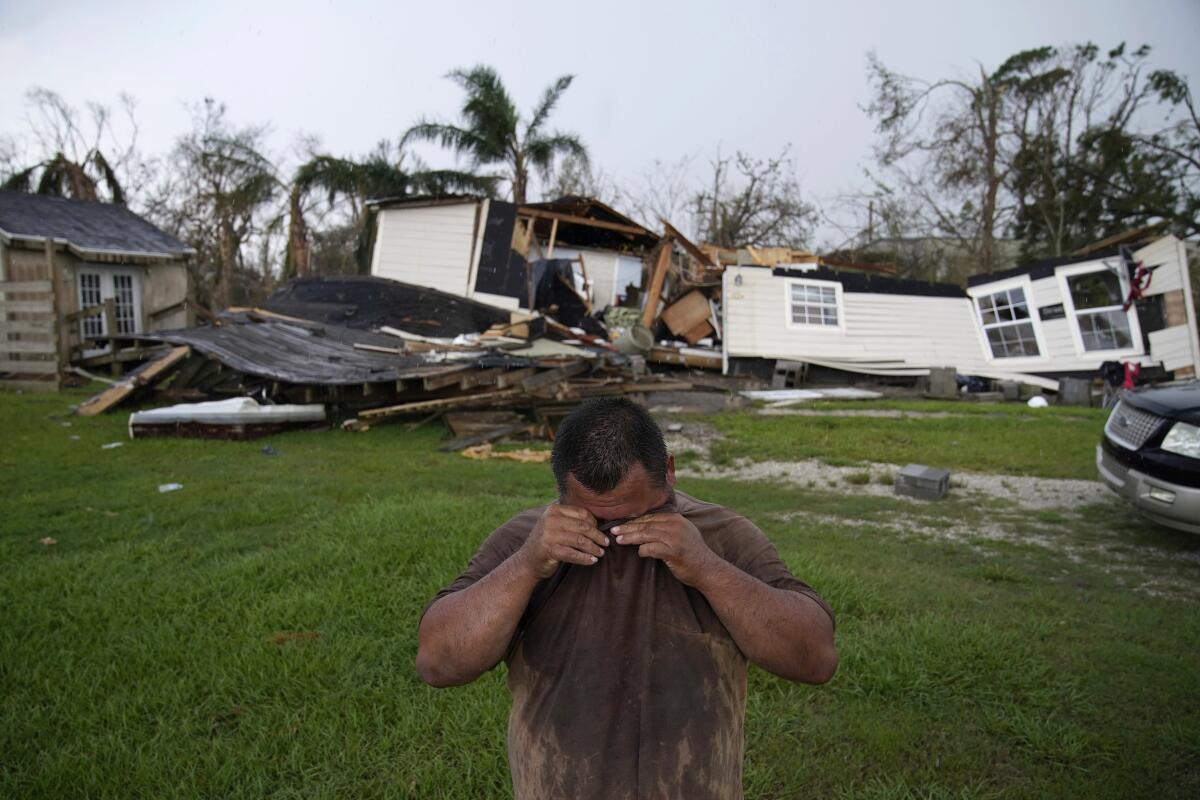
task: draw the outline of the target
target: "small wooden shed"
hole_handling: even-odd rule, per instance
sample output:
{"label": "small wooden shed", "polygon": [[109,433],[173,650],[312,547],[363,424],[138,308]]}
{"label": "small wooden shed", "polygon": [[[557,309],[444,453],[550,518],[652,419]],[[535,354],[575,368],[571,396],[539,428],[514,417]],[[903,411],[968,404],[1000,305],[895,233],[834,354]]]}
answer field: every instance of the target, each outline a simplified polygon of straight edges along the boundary
{"label": "small wooden shed", "polygon": [[0,386],[59,389],[71,365],[108,366],[117,373],[123,361],[140,359],[137,348],[122,353],[120,339],[151,331],[185,327],[194,322],[189,302],[189,262],[195,251],[122,205],[0,191]]}

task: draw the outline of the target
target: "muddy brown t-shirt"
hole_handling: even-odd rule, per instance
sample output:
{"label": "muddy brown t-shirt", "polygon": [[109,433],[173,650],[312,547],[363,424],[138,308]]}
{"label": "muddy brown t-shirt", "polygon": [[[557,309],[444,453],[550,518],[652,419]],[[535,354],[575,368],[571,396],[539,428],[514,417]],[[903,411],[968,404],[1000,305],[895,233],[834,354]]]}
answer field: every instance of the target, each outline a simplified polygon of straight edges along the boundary
{"label": "muddy brown t-shirt", "polygon": [[[506,660],[513,704],[508,725],[508,754],[517,800],[556,798],[611,800],[658,798],[741,798],[747,660],[702,594],[677,580],[662,561],[638,556],[637,547],[611,543],[603,557],[593,566],[561,565],[555,576],[538,584]],[[677,511],[695,525],[713,551],[747,573],[776,588],[796,591],[813,599],[833,617],[827,602],[789,572],[764,534],[748,520],[730,510],[677,492],[665,511]],[[436,597],[467,588],[519,550],[546,508],[524,511],[491,533],[464,572]]]}

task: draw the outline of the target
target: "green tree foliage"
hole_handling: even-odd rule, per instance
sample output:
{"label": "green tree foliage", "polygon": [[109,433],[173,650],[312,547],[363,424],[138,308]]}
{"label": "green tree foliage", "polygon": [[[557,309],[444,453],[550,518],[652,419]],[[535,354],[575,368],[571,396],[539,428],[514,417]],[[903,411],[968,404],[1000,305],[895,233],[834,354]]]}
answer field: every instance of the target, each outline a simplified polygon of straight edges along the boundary
{"label": "green tree foliage", "polygon": [[579,162],[587,164],[588,152],[577,135],[547,129],[548,118],[573,79],[571,75],[562,76],[545,90],[527,118],[521,116],[499,76],[493,68],[481,65],[468,69],[456,69],[447,76],[464,90],[465,96],[461,110],[462,121],[459,125],[421,119],[406,132],[402,145],[410,141],[428,141],[437,143],[468,159],[474,171],[500,166],[503,171],[502,177],[509,182],[513,203],[525,203],[531,168],[548,177],[557,157],[572,156]]}
{"label": "green tree foliage", "polygon": [[[1153,222],[1165,222],[1181,236],[1197,233],[1198,132],[1186,81],[1163,69],[1147,74],[1150,47],[1127,51],[1124,44],[1106,53],[1088,43],[1026,50],[1012,56],[990,74],[982,66],[976,79],[926,82],[893,73],[872,56],[868,64],[875,93],[867,111],[875,119],[880,137],[875,154],[883,182],[917,203],[916,234],[957,239],[983,272],[1004,266],[1002,238],[1020,238],[1023,259],[1067,254],[1100,238]],[[1154,117],[1166,111],[1169,123],[1154,130]]]}

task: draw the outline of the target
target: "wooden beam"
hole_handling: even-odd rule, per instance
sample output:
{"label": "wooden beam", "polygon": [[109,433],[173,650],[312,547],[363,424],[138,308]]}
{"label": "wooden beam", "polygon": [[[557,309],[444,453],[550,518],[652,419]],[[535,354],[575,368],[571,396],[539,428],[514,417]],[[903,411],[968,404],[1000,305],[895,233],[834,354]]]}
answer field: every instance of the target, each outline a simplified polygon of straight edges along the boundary
{"label": "wooden beam", "polygon": [[53,361],[36,361],[30,360],[26,361],[0,360],[0,372],[9,372],[17,374],[38,374],[57,375],[59,366]]}
{"label": "wooden beam", "polygon": [[36,280],[34,281],[9,281],[0,283],[0,291],[8,293],[25,292],[46,293],[50,293],[52,289],[51,282],[47,280]]}
{"label": "wooden beam", "polygon": [[51,341],[41,341],[21,340],[19,341],[0,341],[0,352],[15,353],[50,354],[52,355],[57,353],[57,348],[55,342]]}
{"label": "wooden beam", "polygon": [[498,376],[495,382],[496,387],[502,389],[517,385],[530,376],[534,375],[538,370],[534,367],[527,367],[508,371],[502,375]]}
{"label": "wooden beam", "polygon": [[58,271],[53,247],[47,247],[47,277],[51,302],[53,307],[54,327],[53,339],[55,347],[54,357],[58,367],[56,381],[60,388],[63,386],[66,373],[69,367],[69,360],[70,344],[68,331],[69,327],[63,320],[65,305],[64,299],[60,296],[58,286]]}
{"label": "wooden beam", "polygon": [[523,380],[521,386],[526,392],[561,381],[588,370],[590,366],[588,362],[582,360],[561,367],[541,372]]}
{"label": "wooden beam", "polygon": [[532,208],[525,206],[520,206],[517,212],[522,215],[552,220],[557,220],[568,223],[635,235],[652,235],[648,230],[639,226],[634,226],[555,212]]}
{"label": "wooden beam", "polygon": [[531,426],[529,422],[523,421],[515,423],[498,426],[476,434],[458,437],[442,445],[439,450],[443,452],[456,452],[463,449],[496,440],[516,433],[528,431]]}
{"label": "wooden beam", "polygon": [[0,319],[0,334],[11,333],[30,333],[53,334],[53,328],[51,321],[7,320]]}
{"label": "wooden beam", "polygon": [[187,309],[188,303],[186,298],[170,305],[157,309],[146,314],[147,319],[151,321],[176,311]]}
{"label": "wooden beam", "polygon": [[497,367],[489,369],[474,370],[462,377],[460,384],[460,388],[464,390],[483,385],[492,385],[496,383],[497,379],[508,370],[504,367]]}
{"label": "wooden beam", "polygon": [[48,298],[43,300],[29,301],[22,301],[8,300],[0,301],[0,312],[23,313],[42,313],[49,314],[53,313],[53,303],[52,299]]}
{"label": "wooden beam", "polygon": [[453,368],[448,368],[446,372],[428,376],[423,379],[423,386],[426,391],[431,391],[455,384],[460,383],[463,377],[463,373],[471,367],[465,364],[464,366]]}
{"label": "wooden beam", "polygon": [[548,259],[553,258],[554,249],[556,242],[559,219],[555,218],[552,222],[550,235],[546,252],[546,258]]}
{"label": "wooden beam", "polygon": [[649,289],[646,294],[642,317],[642,325],[653,332],[653,323],[657,314],[657,308],[665,281],[673,249],[673,238],[668,234],[660,243],[660,250]]}
{"label": "wooden beam", "polygon": [[669,223],[664,219],[659,218],[665,229],[665,234],[664,238],[673,240],[679,243],[682,248],[694,258],[706,266],[711,267],[715,267],[716,265],[709,256],[702,251]]}
{"label": "wooden beam", "polygon": [[387,407],[366,410],[358,413],[358,420],[365,421],[372,421],[398,415],[437,409],[441,409],[478,404],[484,405],[497,400],[512,397],[517,394],[517,389],[506,389],[490,392],[478,393],[435,400],[413,402]]}
{"label": "wooden beam", "polygon": [[188,357],[191,349],[187,346],[180,346],[167,351],[158,359],[148,363],[125,379],[87,400],[78,407],[76,414],[83,416],[95,416],[111,409],[133,394],[139,388],[159,382],[169,374],[172,368]]}

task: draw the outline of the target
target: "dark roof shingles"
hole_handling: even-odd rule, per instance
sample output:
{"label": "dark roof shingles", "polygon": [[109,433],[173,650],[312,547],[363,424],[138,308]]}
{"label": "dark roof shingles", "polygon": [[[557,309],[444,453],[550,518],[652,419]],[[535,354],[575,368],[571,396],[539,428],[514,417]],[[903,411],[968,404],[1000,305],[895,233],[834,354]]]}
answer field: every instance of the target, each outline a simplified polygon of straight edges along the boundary
{"label": "dark roof shingles", "polygon": [[191,253],[192,249],[122,205],[89,201],[82,201],[11,191],[0,191],[0,229],[14,237],[50,238],[67,241],[76,248],[86,251],[116,251],[176,257]]}

